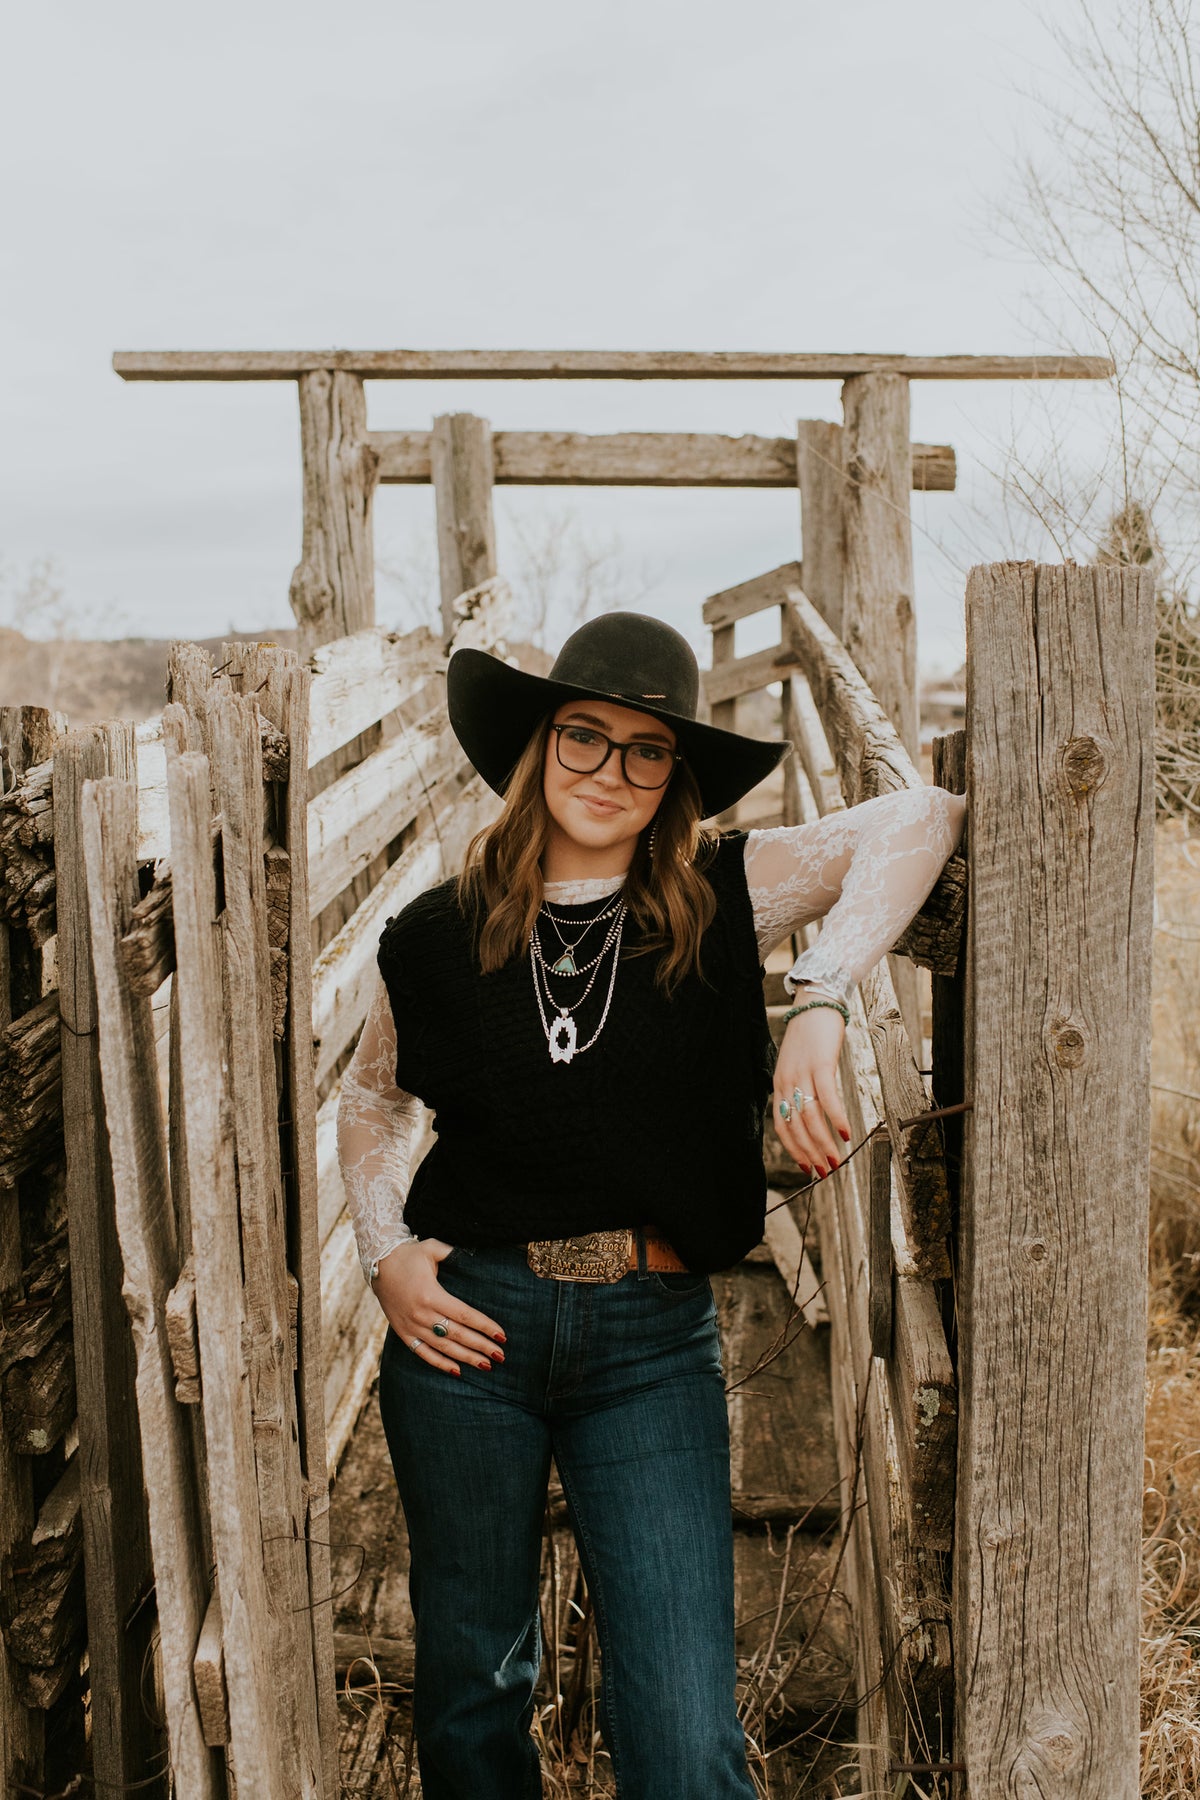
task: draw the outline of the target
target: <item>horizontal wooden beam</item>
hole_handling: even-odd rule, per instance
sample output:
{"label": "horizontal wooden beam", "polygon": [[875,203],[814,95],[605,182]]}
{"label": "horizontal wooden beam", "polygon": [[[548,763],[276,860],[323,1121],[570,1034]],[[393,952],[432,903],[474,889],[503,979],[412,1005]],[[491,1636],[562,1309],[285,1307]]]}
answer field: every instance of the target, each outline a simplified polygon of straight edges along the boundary
{"label": "horizontal wooden beam", "polygon": [[[495,483],[511,485],[571,485],[763,488],[795,488],[797,484],[796,442],[793,437],[729,436],[711,433],[628,432],[607,434],[543,431],[495,431],[492,438]],[[366,442],[377,458],[377,479],[384,484],[423,484],[432,480],[431,431],[369,431]],[[956,458],[951,445],[912,444],[912,486],[917,491],[953,491],[956,479]]]}
{"label": "horizontal wooden beam", "polygon": [[715,631],[775,606],[780,606],[790,599],[794,590],[803,586],[802,565],[797,561],[792,561],[705,599],[702,608],[702,620]]}
{"label": "horizontal wooden beam", "polygon": [[791,672],[803,666],[798,654],[781,645],[777,645],[702,672],[704,691],[711,706],[754,692],[783,679]]}
{"label": "horizontal wooden beam", "polygon": [[290,380],[318,370],[338,371],[372,379],[621,379],[830,380],[871,372],[895,373],[921,379],[1016,379],[1107,378],[1115,372],[1108,358],[1061,355],[966,355],[914,356],[897,353],[779,353],[759,351],[447,350],[365,350],[329,349],[308,351],[118,351],[113,356],[113,369],[125,380]]}

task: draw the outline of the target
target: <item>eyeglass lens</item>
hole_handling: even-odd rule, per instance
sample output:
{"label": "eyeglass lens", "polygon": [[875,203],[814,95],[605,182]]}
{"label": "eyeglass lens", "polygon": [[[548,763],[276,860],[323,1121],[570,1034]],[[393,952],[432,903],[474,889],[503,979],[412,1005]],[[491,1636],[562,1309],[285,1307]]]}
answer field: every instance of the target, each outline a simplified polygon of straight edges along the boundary
{"label": "eyeglass lens", "polygon": [[625,778],[633,785],[649,790],[664,786],[674,767],[675,755],[665,747],[649,743],[616,744],[604,734],[586,727],[567,725],[555,727],[559,762],[573,772],[584,773],[597,771],[612,751],[619,751]]}

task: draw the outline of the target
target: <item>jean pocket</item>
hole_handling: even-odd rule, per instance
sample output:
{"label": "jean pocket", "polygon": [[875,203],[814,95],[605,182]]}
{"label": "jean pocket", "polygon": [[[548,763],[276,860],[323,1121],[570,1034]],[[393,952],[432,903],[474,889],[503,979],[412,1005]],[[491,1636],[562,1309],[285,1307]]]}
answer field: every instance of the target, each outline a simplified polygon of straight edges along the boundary
{"label": "jean pocket", "polygon": [[648,1271],[648,1279],[657,1286],[659,1290],[678,1298],[684,1298],[697,1295],[710,1289],[709,1275],[692,1271]]}

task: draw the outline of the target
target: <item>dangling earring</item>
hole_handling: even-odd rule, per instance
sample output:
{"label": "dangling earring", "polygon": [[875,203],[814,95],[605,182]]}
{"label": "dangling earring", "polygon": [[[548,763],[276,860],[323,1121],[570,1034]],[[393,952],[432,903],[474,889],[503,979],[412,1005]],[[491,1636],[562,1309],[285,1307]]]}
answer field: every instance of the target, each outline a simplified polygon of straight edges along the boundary
{"label": "dangling earring", "polygon": [[648,854],[650,859],[653,860],[656,842],[658,826],[657,820],[655,820],[652,826],[648,841]]}

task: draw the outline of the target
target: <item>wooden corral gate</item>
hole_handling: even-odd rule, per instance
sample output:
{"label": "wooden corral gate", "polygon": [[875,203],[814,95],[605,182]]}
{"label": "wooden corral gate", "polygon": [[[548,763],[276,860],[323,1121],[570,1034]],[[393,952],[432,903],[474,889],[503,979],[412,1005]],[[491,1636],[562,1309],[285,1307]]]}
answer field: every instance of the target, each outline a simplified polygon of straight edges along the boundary
{"label": "wooden corral gate", "polygon": [[[304,551],[291,587],[301,654],[229,644],[217,672],[189,646],[175,647],[161,721],[73,733],[30,708],[4,714],[5,789],[0,801],[0,1005],[0,1183],[5,1212],[0,1457],[0,1747],[9,1784],[38,1794],[48,1775],[45,1723],[78,1686],[77,1566],[83,1545],[93,1764],[98,1784],[144,1782],[169,1754],[177,1794],[336,1795],[328,1481],[370,1384],[383,1321],[357,1270],[332,1139],[338,1076],[358,1036],[382,917],[451,867],[492,804],[448,739],[440,703],[444,650],[465,640],[500,648],[505,628],[490,502],[494,481],[799,486],[803,558],[710,599],[712,718],[731,724],[740,697],[782,680],[783,729],[797,745],[772,816],[794,822],[918,780],[909,489],[953,486],[952,452],[909,443],[909,378],[1106,376],[1108,364],[1082,359],[331,352],[118,356],[127,378],[298,380],[305,470]],[[1148,1134],[1153,591],[1143,572],[999,563],[973,571],[967,590],[967,729],[935,746],[934,779],[968,794],[968,838],[895,953],[861,985],[840,1074],[859,1152],[809,1193],[766,1143],[774,1200],[766,1244],[810,1321],[828,1309],[844,1582],[852,1598],[861,1793],[894,1794],[908,1769],[932,1791],[1132,1798],[1137,1792],[1138,1567]],[[472,415],[442,416],[428,433],[367,430],[363,378],[844,378],[844,423],[802,422],[796,439],[496,432]],[[442,641],[375,630],[370,515],[377,480],[434,481],[443,592]],[[736,623],[771,607],[782,621],[777,648],[737,657]],[[932,969],[930,1065],[915,962]]]}

